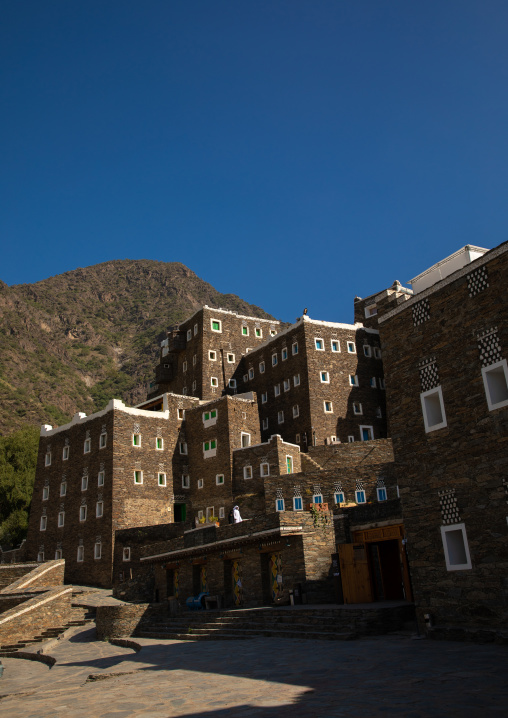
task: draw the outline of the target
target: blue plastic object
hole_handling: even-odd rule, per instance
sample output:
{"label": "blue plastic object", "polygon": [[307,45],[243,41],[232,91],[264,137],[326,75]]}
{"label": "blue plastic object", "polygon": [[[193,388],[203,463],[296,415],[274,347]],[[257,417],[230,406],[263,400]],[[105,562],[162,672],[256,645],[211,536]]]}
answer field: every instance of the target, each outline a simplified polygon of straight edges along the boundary
{"label": "blue plastic object", "polygon": [[209,595],[209,592],[202,592],[195,596],[190,596],[186,601],[186,605],[189,610],[202,610],[205,608],[205,604],[204,597]]}

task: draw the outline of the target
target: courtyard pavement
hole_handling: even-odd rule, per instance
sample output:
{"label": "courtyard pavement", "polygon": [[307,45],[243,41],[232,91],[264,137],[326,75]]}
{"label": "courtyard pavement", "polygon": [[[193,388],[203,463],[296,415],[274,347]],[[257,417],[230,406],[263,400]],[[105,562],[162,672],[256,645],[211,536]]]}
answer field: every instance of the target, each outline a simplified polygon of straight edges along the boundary
{"label": "courtyard pavement", "polygon": [[507,647],[418,640],[405,636],[380,637],[345,642],[266,638],[232,641],[185,642],[135,638],[142,648],[138,651],[95,640],[95,628],[78,627],[72,634],[47,650],[58,662],[51,668],[39,662],[2,657],[5,672],[0,682],[0,715],[4,718],[163,718],[175,716],[217,718],[314,718],[342,716],[405,716],[412,718],[455,716],[459,717],[508,716]]}

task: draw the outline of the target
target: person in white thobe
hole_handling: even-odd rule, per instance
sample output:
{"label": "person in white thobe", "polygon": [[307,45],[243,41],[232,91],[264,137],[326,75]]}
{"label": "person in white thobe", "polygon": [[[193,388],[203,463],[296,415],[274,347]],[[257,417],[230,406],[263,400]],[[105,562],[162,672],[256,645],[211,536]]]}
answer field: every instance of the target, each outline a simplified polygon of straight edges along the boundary
{"label": "person in white thobe", "polygon": [[233,522],[236,523],[242,522],[242,520],[239,509],[238,505],[235,505],[233,511]]}

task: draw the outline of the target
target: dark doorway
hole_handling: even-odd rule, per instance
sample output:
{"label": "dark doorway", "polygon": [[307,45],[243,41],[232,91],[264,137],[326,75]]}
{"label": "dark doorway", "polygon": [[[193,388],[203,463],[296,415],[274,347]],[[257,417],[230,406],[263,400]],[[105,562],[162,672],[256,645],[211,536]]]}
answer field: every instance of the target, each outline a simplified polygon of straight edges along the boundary
{"label": "dark doorway", "polygon": [[402,600],[405,598],[403,586],[403,579],[401,566],[400,547],[398,539],[369,543],[369,556],[371,564],[373,585],[376,600]]}
{"label": "dark doorway", "polygon": [[179,504],[175,503],[174,506],[174,522],[186,522],[186,503]]}
{"label": "dark doorway", "polygon": [[174,582],[174,569],[166,569],[166,597],[170,597],[175,595]]}

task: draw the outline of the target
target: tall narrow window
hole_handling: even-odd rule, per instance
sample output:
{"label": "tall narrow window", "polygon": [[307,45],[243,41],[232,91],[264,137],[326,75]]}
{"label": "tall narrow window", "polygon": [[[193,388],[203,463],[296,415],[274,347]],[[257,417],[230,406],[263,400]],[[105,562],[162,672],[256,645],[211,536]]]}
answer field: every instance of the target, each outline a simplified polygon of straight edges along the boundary
{"label": "tall narrow window", "polygon": [[437,387],[420,394],[425,430],[426,433],[446,427],[447,423],[443,399],[441,386]]}

